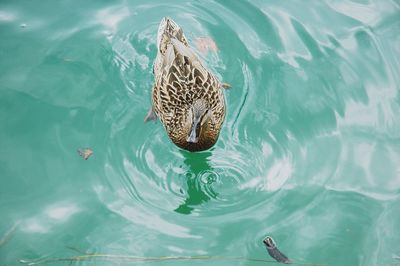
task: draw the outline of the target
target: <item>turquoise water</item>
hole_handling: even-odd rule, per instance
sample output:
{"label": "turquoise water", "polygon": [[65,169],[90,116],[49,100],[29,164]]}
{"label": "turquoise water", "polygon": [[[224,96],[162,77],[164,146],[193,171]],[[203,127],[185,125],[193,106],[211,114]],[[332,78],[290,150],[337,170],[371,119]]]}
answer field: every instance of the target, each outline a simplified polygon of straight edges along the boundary
{"label": "turquoise water", "polygon": [[[381,0],[327,1],[167,1],[79,1],[14,1],[2,0],[0,8],[0,265],[21,265],[18,261],[67,257],[91,253],[140,256],[183,256],[216,255],[271,260],[262,243],[264,236],[272,235],[280,250],[294,262],[333,265],[399,265],[400,247],[400,94],[400,6],[398,1]],[[225,92],[228,111],[219,141],[211,150],[200,153],[183,152],[171,143],[160,123],[142,123],[150,104],[150,93],[153,80],[152,64],[156,54],[156,37],[158,24],[163,16],[170,16],[182,27],[190,42],[210,69],[233,88]],[[139,261],[134,265],[264,265],[258,261],[212,259],[189,261]],[[202,52],[194,45],[199,38],[212,38],[218,47],[218,51]],[[128,265],[134,261],[100,260],[77,261],[72,265]],[[77,149],[87,147],[93,149],[93,154],[86,162],[77,154]],[[68,261],[49,265],[70,265]]]}

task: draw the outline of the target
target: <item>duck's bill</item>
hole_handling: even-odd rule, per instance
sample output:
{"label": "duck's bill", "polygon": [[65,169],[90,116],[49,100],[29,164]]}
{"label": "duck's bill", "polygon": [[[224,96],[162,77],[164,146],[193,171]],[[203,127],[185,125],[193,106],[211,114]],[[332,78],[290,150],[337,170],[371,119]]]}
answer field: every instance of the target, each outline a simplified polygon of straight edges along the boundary
{"label": "duck's bill", "polygon": [[192,127],[190,133],[190,134],[187,139],[187,142],[190,143],[197,143],[198,141],[198,137],[199,137],[197,133],[198,122],[193,122]]}

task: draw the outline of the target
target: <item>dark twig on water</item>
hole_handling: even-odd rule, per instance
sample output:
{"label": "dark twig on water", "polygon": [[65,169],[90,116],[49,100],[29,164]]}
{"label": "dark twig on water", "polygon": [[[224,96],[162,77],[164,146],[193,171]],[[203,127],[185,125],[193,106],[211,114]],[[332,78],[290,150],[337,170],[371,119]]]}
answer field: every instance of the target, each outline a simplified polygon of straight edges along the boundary
{"label": "dark twig on water", "polygon": [[279,250],[276,245],[272,238],[268,236],[263,241],[267,249],[267,251],[271,257],[275,259],[276,261],[287,264],[291,264],[292,263],[290,259]]}

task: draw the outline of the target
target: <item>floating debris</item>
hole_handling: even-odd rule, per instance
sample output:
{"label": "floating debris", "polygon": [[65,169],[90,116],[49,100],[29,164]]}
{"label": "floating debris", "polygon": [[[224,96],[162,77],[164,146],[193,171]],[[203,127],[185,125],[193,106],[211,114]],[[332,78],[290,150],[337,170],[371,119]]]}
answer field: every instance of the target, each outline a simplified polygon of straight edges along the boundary
{"label": "floating debris", "polygon": [[89,148],[84,148],[86,149],[78,149],[78,154],[86,160],[93,154],[93,150]]}
{"label": "floating debris", "polygon": [[288,257],[284,255],[281,251],[278,250],[275,243],[272,238],[268,236],[263,241],[263,242],[265,245],[270,256],[276,260],[276,261],[287,264],[291,264],[292,263]]}
{"label": "floating debris", "polygon": [[14,234],[19,224],[19,222],[18,222],[14,224],[4,235],[0,240],[0,247],[1,247],[7,243],[9,241],[10,241]]}
{"label": "floating debris", "polygon": [[27,24],[23,23],[21,24],[20,25],[21,28],[26,28],[27,26]]}
{"label": "floating debris", "polygon": [[[125,255],[103,254],[96,253],[88,254],[85,253],[84,255],[56,258],[52,258],[31,260],[20,259],[19,263],[31,266],[36,265],[44,265],[49,264],[53,265],[57,263],[64,262],[69,262],[71,266],[74,262],[90,261],[95,262],[100,260],[104,261],[125,262],[131,261],[132,263],[137,262],[176,261],[188,261],[193,260],[197,261],[202,260],[206,261],[229,260],[233,261],[254,262],[268,264],[272,263],[275,264],[275,261],[255,258],[249,258],[238,256],[222,256],[208,255],[186,256],[145,256]],[[329,266],[326,264],[295,263],[296,265],[311,266]],[[80,253],[82,251],[77,251]],[[211,265],[211,263],[207,263]]]}
{"label": "floating debris", "polygon": [[199,38],[196,38],[194,42],[197,48],[202,54],[206,55],[209,52],[207,51],[216,52],[218,51],[218,48],[214,40],[208,37],[203,37]]}
{"label": "floating debris", "polygon": [[150,262],[159,261],[172,261],[207,260],[238,260],[269,263],[273,262],[268,260],[254,259],[247,259],[243,257],[235,256],[209,256],[205,255],[193,256],[152,256],[148,257],[142,256],[124,255],[102,254],[86,254],[88,255],[73,256],[69,257],[57,258],[53,258],[38,260],[30,260],[20,259],[19,263],[31,266],[36,265],[53,264],[61,262],[68,262],[71,264],[75,262],[89,261],[92,260],[123,261],[141,262],[152,261]]}

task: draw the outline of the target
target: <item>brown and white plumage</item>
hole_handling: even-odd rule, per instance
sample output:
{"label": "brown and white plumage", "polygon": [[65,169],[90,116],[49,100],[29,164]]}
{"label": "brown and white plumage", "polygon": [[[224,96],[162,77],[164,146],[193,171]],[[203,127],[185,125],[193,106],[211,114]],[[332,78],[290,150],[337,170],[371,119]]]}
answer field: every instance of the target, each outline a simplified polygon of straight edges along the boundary
{"label": "brown and white plumage", "polygon": [[222,83],[209,71],[205,68],[189,46],[181,28],[175,22],[169,18],[163,18],[160,24],[158,32],[158,53],[154,65],[154,72],[155,80],[152,92],[152,108],[145,120],[149,120],[158,117],[164,126],[170,139],[178,146],[189,151],[198,151],[205,150],[211,147],[216,143],[225,115],[225,102],[223,92],[223,87],[228,87],[228,85]]}

